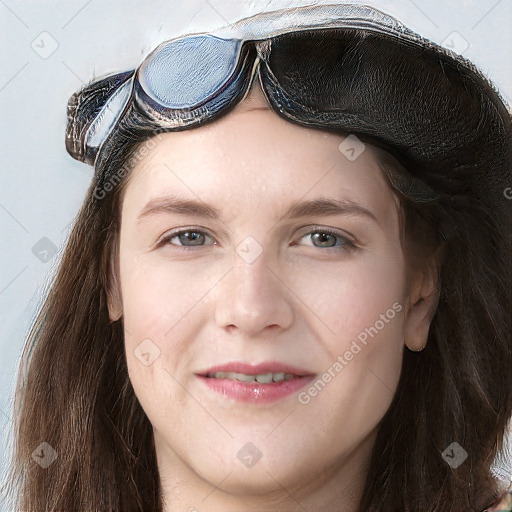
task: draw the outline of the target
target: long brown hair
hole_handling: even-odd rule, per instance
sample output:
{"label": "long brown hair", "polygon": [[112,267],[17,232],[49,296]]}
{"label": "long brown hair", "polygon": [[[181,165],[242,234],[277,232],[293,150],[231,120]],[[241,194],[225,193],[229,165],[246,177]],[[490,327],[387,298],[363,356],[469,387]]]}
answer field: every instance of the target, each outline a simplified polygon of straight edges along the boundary
{"label": "long brown hair", "polygon": [[[482,509],[493,501],[499,488],[489,469],[503,442],[507,422],[512,415],[511,286],[510,240],[511,212],[504,207],[492,210],[467,196],[465,189],[437,190],[437,199],[424,201],[412,192],[410,175],[392,153],[374,147],[383,172],[399,199],[404,249],[410,269],[437,262],[441,296],[432,320],[427,347],[418,354],[405,350],[401,376],[393,402],[380,424],[358,512],[456,512]],[[97,164],[96,173],[70,235],[56,278],[28,337],[18,380],[15,405],[15,446],[8,489],[15,502],[15,509],[23,512],[162,511],[162,499],[151,425],[134,393],[126,366],[122,319],[110,322],[107,304],[116,287],[113,257],[116,253],[123,192],[130,177],[128,162],[133,162],[140,148],[160,129],[144,118],[134,105],[124,119],[110,147]],[[440,455],[454,441],[468,453],[467,460],[455,470]],[[57,452],[57,460],[44,470],[31,455],[45,441]],[[108,192],[103,176],[122,176]],[[82,96],[94,95],[94,84],[83,90]]]}

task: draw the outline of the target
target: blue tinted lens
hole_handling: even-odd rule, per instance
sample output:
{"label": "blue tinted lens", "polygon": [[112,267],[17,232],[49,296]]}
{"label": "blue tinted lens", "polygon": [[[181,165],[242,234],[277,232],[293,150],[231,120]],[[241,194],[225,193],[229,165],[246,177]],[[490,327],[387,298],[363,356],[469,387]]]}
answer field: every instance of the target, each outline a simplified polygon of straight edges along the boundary
{"label": "blue tinted lens", "polygon": [[230,39],[223,39],[209,35],[199,35],[187,37],[167,43],[155,50],[142,65],[139,70],[139,81],[146,94],[164,107],[174,109],[196,106],[210,97],[226,83],[235,71],[242,41]]}

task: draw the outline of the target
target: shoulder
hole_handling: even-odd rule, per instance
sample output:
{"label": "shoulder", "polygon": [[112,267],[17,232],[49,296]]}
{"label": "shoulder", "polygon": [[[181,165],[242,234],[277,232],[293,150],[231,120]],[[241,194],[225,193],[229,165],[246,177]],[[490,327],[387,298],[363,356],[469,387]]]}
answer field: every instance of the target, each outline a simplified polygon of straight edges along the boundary
{"label": "shoulder", "polygon": [[499,500],[489,508],[482,512],[512,512],[512,486],[498,499]]}

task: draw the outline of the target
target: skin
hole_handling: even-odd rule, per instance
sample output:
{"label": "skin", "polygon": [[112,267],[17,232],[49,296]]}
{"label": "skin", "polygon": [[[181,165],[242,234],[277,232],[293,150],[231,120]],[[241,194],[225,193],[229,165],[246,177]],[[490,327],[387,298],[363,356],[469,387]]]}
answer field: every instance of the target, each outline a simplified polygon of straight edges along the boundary
{"label": "skin", "polygon": [[[405,260],[400,240],[396,198],[387,184],[369,147],[352,162],[337,149],[344,137],[290,123],[271,111],[258,85],[234,110],[207,126],[159,135],[147,155],[135,166],[122,203],[119,253],[114,262],[118,285],[117,293],[109,298],[110,319],[123,318],[128,369],[133,388],[154,429],[154,437],[166,512],[192,511],[355,511],[380,420],[388,409],[399,381],[404,345],[419,351],[426,343],[434,300],[432,276],[419,276],[407,285]],[[360,350],[307,405],[298,401],[298,392],[268,404],[245,404],[212,392],[194,374],[213,365],[238,360],[254,363],[272,360],[296,365],[320,376],[349,349],[357,336],[378,321],[396,302],[403,307]],[[349,199],[373,212],[376,220],[360,215],[318,215],[286,220],[281,217],[293,201],[319,198]],[[222,221],[168,212],[148,215],[139,223],[136,219],[150,199],[170,193],[207,203],[221,210]],[[194,228],[207,236],[196,246],[189,238],[176,236],[162,246],[155,246],[162,235],[184,228]],[[263,251],[252,263],[246,262],[235,249],[248,235],[255,239]],[[236,455],[248,441],[258,448],[262,458],[248,469]],[[149,353],[161,352],[147,367],[134,355],[144,339],[150,339]],[[333,228],[341,237],[314,240],[317,226]],[[353,239],[356,248],[337,251],[327,246],[345,242]],[[180,244],[189,246],[188,252],[180,251]]]}

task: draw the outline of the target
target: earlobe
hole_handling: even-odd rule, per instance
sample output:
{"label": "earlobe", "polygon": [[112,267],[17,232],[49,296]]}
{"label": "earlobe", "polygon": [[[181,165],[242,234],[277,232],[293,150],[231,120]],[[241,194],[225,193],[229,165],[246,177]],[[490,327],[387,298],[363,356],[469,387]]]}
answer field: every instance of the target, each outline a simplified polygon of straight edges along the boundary
{"label": "earlobe", "polygon": [[[117,321],[122,315],[122,308],[119,302],[121,302],[115,297],[110,297],[111,293],[107,293],[107,303],[108,307],[109,315],[111,322]],[[113,295],[118,295],[115,291]]]}
{"label": "earlobe", "polygon": [[438,305],[440,294],[440,290],[433,275],[422,284],[420,292],[414,296],[412,298],[407,309],[404,331],[405,344],[409,350],[417,352],[422,351],[426,347],[431,323]]}

